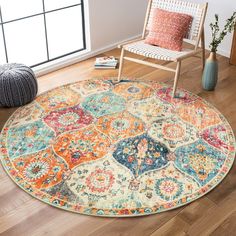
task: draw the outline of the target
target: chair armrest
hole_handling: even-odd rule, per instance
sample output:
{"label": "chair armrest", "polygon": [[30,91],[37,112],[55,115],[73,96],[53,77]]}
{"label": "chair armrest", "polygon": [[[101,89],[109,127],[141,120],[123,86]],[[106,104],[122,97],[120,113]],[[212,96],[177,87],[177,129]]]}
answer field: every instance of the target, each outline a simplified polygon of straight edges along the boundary
{"label": "chair armrest", "polygon": [[118,48],[122,48],[122,47],[131,43],[132,43],[143,40],[143,39],[144,38],[141,37],[131,40],[125,42],[119,45],[118,44]]}

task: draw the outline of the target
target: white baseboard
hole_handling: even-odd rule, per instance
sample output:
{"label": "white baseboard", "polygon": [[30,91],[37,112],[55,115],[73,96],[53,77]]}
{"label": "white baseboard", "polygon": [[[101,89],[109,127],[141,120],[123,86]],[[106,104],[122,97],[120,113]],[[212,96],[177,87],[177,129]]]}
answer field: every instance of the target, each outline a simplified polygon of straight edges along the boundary
{"label": "white baseboard", "polygon": [[97,55],[113,49],[117,47],[117,45],[124,43],[126,41],[132,40],[137,38],[140,37],[141,37],[141,35],[137,35],[135,36],[134,36],[118,42],[115,42],[105,47],[90,51],[85,51],[62,58],[34,68],[33,69],[37,77],[41,76],[54,71],[68,66],[79,62],[95,56]]}
{"label": "white baseboard", "polygon": [[219,48],[217,52],[219,54],[228,58],[230,58],[230,52],[227,51]]}

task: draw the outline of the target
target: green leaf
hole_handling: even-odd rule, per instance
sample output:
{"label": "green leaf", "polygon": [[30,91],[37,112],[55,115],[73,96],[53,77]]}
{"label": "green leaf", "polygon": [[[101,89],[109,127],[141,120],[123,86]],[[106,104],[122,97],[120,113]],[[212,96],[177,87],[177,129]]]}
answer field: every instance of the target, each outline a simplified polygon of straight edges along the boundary
{"label": "green leaf", "polygon": [[220,32],[219,33],[220,29],[218,22],[219,24],[219,15],[217,14],[215,14],[215,21],[214,23],[210,23],[210,28],[212,32],[212,41],[209,46],[211,50],[216,52],[219,45],[223,40],[227,33],[231,33],[233,30],[236,23],[236,12],[233,12],[232,16],[226,20],[226,24],[224,26],[223,30]]}

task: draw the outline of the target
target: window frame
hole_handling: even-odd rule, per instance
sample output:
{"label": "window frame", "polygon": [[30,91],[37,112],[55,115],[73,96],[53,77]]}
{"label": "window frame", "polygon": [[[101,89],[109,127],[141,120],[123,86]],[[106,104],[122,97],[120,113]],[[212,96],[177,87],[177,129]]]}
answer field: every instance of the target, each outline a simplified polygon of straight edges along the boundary
{"label": "window frame", "polygon": [[[22,17],[7,21],[4,22],[2,18],[2,14],[1,5],[0,8],[0,26],[2,30],[3,46],[4,44],[5,57],[6,63],[9,63],[8,55],[7,50],[7,43],[4,30],[4,25],[13,22],[18,21],[37,16],[41,16],[43,15],[44,20],[45,40],[46,48],[47,60],[44,61],[30,66],[32,68],[51,62],[62,58],[79,52],[83,51],[87,49],[86,40],[85,18],[84,0],[80,0],[80,3],[75,4],[55,9],[46,11],[45,8],[45,0],[42,0],[43,12]],[[49,13],[58,11],[70,8],[77,7],[77,6],[81,6],[82,36],[83,43],[83,47],[79,49],[62,55],[54,58],[49,59],[49,50],[47,32],[46,14]]]}

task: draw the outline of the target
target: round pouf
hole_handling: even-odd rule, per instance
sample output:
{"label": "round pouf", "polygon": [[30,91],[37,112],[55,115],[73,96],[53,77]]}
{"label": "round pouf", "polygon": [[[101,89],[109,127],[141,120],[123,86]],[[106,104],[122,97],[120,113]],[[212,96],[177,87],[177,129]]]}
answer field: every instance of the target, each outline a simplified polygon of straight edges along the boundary
{"label": "round pouf", "polygon": [[5,64],[0,66],[0,106],[5,107],[12,107],[21,106],[26,104],[32,101],[35,97],[37,93],[38,89],[37,81],[34,73],[32,69],[22,64],[12,63],[8,63],[10,64]]}

